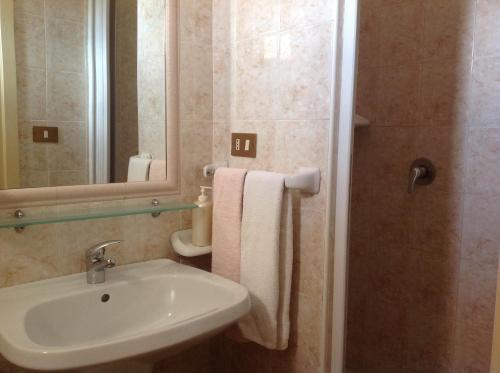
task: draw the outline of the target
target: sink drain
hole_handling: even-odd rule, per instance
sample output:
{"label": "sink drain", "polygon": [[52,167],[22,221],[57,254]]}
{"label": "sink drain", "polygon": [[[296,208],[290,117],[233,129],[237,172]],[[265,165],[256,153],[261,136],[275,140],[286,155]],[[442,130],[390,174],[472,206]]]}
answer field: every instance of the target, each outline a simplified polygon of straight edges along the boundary
{"label": "sink drain", "polygon": [[102,295],[101,300],[103,303],[104,301],[104,303],[109,301],[110,297],[110,295],[108,294],[103,294],[105,295]]}

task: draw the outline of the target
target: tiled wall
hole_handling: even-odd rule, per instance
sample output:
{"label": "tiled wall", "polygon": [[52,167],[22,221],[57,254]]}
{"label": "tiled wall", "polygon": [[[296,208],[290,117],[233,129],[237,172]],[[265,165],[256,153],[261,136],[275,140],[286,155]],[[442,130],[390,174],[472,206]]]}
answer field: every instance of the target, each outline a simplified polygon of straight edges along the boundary
{"label": "tiled wall", "polygon": [[137,0],[119,0],[114,2],[114,17],[115,21],[114,42],[114,132],[114,182],[125,182],[127,178],[129,157],[139,154],[138,141],[138,122],[137,63],[137,9]]}
{"label": "tiled wall", "polygon": [[[15,34],[18,92],[18,114],[19,122],[21,187],[31,187],[86,184],[88,179],[87,154],[87,112],[85,42],[86,4],[84,0],[63,1],[59,0],[15,0]],[[55,126],[59,128],[59,144],[47,144],[33,143],[31,128],[36,125],[41,126]]]}
{"label": "tiled wall", "polygon": [[138,102],[139,152],[151,153],[154,159],[164,160],[166,154],[165,111],[166,105],[165,76],[165,29],[166,25],[165,10],[166,0],[137,0],[138,13],[137,38],[138,42],[137,49],[137,88]]}
{"label": "tiled wall", "polygon": [[212,0],[188,0],[180,2],[180,30],[180,110],[181,132],[181,147],[184,156],[181,161],[183,170],[181,185],[186,194],[194,197],[200,194],[199,185],[210,185],[210,180],[202,179],[202,167],[212,159],[213,119],[213,68],[212,45]]}
{"label": "tiled wall", "polygon": [[[299,166],[319,166],[326,180],[327,142],[330,124],[331,45],[334,1],[282,0],[267,1],[183,0],[181,6],[180,90],[181,102],[181,184],[184,198],[190,199],[198,193],[198,185],[211,182],[201,177],[201,167],[210,160],[229,160],[231,166],[291,173]],[[326,186],[324,181],[318,196],[294,195],[294,213],[295,235],[291,316],[291,337],[289,349],[282,352],[270,351],[252,344],[236,344],[220,336],[186,356],[192,363],[179,365],[171,360],[157,364],[156,371],[206,371],[293,372],[315,372],[319,370],[322,319],[323,271]],[[168,241],[171,232],[189,224],[189,213],[166,213],[156,220],[149,216],[141,216],[61,224],[29,228],[22,234],[0,229],[0,247],[6,260],[0,261],[0,280],[3,286],[81,271],[83,251],[96,241],[119,238],[126,239],[122,247],[111,249],[110,256],[115,256],[120,264],[160,257],[175,257]],[[256,160],[230,157],[229,132],[242,130],[258,133],[258,155]],[[207,355],[212,363],[207,367]],[[147,14],[154,19],[155,13]],[[147,0],[148,4],[159,2]]]}
{"label": "tiled wall", "polygon": [[[229,160],[230,166],[289,173],[301,166],[317,166],[321,168],[324,181],[327,162],[327,142],[330,124],[331,82],[333,7],[336,1],[280,0],[265,1],[255,0],[214,0],[213,57],[214,73],[213,104],[214,126],[213,132],[214,160]],[[295,195],[294,213],[295,235],[291,316],[291,338],[289,348],[284,352],[270,351],[253,344],[235,344],[226,340],[219,343],[218,358],[214,358],[216,371],[261,372],[317,372],[320,365],[321,323],[323,280],[324,236],[326,187],[324,183],[318,196]],[[257,159],[230,157],[229,132],[252,132],[258,134]]]}
{"label": "tiled wall", "polygon": [[[356,129],[354,159],[350,259],[347,364],[353,371],[388,372],[488,372],[490,355],[498,258],[500,208],[497,202],[500,191],[500,41],[500,2],[495,0],[362,0],[357,111],[371,120],[371,128]],[[418,157],[428,157],[437,166],[437,178],[432,185],[418,188],[414,196],[407,193],[409,165]]]}

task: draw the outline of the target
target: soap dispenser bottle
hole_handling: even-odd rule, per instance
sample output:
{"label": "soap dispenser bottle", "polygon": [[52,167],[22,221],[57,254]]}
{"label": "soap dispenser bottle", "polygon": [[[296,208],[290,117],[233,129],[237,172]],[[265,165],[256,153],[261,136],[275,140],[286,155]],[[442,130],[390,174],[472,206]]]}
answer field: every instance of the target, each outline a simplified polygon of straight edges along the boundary
{"label": "soap dispenser bottle", "polygon": [[207,190],[213,189],[211,187],[201,186],[201,193],[197,201],[193,202],[199,207],[192,209],[192,244],[196,246],[207,246],[211,245],[212,229],[212,203],[207,194]]}

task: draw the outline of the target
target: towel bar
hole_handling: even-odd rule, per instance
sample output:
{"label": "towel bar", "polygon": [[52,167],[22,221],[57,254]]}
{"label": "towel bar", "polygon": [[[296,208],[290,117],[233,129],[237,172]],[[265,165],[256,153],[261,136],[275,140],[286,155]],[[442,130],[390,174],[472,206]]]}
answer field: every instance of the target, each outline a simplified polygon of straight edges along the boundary
{"label": "towel bar", "polygon": [[[296,189],[309,193],[314,194],[318,194],[320,190],[320,186],[321,176],[320,169],[316,167],[300,167],[295,174],[286,176],[285,179],[285,186],[290,189]],[[218,163],[211,164],[204,166],[203,171],[203,176],[206,177],[213,176],[217,168],[222,167],[226,167],[228,166],[227,162],[216,162]]]}

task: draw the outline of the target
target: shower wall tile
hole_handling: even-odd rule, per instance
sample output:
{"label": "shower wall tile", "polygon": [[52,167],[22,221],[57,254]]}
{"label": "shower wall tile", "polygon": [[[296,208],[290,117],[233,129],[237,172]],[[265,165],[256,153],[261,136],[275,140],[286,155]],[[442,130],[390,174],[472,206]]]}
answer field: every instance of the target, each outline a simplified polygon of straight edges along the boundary
{"label": "shower wall tile", "polygon": [[396,66],[407,63],[412,63],[421,59],[424,17],[423,6],[423,1],[402,1],[401,3],[386,7],[383,12],[376,13],[377,21],[377,25],[380,29],[380,42],[379,46],[380,50],[378,57],[379,66]]}
{"label": "shower wall tile", "polygon": [[424,0],[424,14],[425,20],[423,30],[423,60],[439,60],[448,59],[463,60],[467,61],[472,56],[475,17],[474,16],[476,0]]}
{"label": "shower wall tile", "polygon": [[[497,14],[500,4],[497,0],[363,0],[361,6],[357,112],[368,117],[375,126],[356,130],[354,147],[349,281],[350,285],[347,342],[347,367],[364,371],[487,372],[489,367],[498,260],[498,231],[499,210],[495,202],[500,190],[500,143],[498,130],[500,117],[499,106]],[[406,193],[409,164],[417,157],[426,157],[434,162],[437,172],[433,184],[418,188],[413,196]],[[399,327],[381,331],[374,324],[380,323],[380,316]]]}
{"label": "shower wall tile", "polygon": [[426,125],[435,125],[458,126],[471,122],[471,98],[472,78],[470,73],[472,62],[470,58],[465,58],[461,60],[450,59],[433,61],[423,63],[422,68],[421,98],[422,102],[422,122]]}
{"label": "shower wall tile", "polygon": [[363,0],[360,2],[359,17],[358,48],[358,65],[363,68],[363,70],[369,67],[374,67],[379,66],[380,40],[380,28],[378,25],[378,8],[373,6],[375,2],[368,0]]}
{"label": "shower wall tile", "polygon": [[422,68],[420,64],[410,62],[397,66],[390,66],[379,68],[376,87],[377,101],[377,124],[381,124],[397,126],[406,124],[409,125],[420,123],[422,117],[420,92],[422,72]]}

